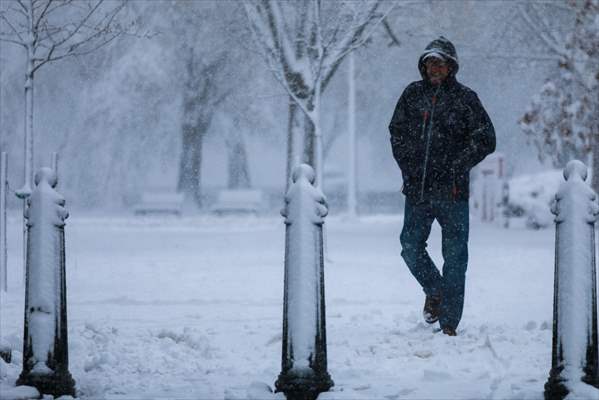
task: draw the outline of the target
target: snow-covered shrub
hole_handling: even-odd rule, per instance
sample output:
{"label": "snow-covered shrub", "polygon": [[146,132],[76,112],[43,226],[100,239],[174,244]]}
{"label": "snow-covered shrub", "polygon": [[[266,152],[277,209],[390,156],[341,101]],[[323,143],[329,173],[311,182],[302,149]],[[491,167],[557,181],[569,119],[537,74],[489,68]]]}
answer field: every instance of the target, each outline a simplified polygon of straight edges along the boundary
{"label": "snow-covered shrub", "polygon": [[551,170],[538,173],[522,175],[511,179],[509,182],[509,202],[507,210],[510,217],[524,217],[526,226],[532,229],[540,229],[550,227],[553,222],[553,217],[550,211],[550,205],[563,179],[562,170]]}

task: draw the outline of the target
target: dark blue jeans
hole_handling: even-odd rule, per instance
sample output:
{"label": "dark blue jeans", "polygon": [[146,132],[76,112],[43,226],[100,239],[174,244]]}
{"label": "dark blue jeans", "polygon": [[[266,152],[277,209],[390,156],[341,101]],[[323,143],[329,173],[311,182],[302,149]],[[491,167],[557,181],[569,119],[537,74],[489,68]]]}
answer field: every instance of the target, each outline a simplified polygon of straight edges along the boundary
{"label": "dark blue jeans", "polygon": [[[442,299],[439,321],[442,328],[446,327],[457,328],[462,315],[464,300],[465,277],[468,259],[469,207],[467,201],[435,201],[417,202],[406,198],[404,221],[404,225],[401,233],[400,240],[402,247],[402,257],[413,275],[421,285],[426,295],[440,295]],[[428,238],[430,234],[432,223],[436,218],[442,230],[442,253],[444,261],[442,276],[426,250]]]}

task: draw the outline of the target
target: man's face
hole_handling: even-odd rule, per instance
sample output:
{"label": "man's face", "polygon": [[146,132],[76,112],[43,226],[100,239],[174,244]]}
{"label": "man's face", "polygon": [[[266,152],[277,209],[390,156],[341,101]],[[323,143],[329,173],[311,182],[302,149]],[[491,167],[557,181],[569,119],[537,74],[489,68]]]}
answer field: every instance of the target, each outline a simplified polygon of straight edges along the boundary
{"label": "man's face", "polygon": [[430,81],[433,85],[437,85],[443,82],[447,77],[449,73],[449,67],[446,62],[436,57],[428,57],[425,62],[426,72],[428,77]]}

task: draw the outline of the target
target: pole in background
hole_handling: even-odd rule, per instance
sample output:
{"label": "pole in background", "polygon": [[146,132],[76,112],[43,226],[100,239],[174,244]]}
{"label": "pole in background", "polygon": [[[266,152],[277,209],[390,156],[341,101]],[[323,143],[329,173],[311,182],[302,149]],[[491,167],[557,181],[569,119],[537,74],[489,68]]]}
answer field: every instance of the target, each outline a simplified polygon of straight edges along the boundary
{"label": "pole in background", "polygon": [[349,61],[348,76],[348,160],[347,198],[348,216],[352,218],[356,217],[357,213],[356,173],[357,173],[356,163],[357,159],[356,154],[355,111],[356,113],[355,100],[355,70],[354,51],[348,54]]}
{"label": "pole in background", "polygon": [[0,275],[1,285],[0,289],[7,293],[7,279],[8,275],[7,270],[7,237],[6,239],[7,232],[6,227],[7,223],[6,216],[7,188],[8,184],[7,179],[7,153],[3,151],[0,155]]}
{"label": "pole in background", "polygon": [[[6,210],[7,188],[7,153],[3,151],[0,155],[0,279],[1,283],[0,288],[0,292],[2,291],[7,292],[7,276],[7,250],[6,227]],[[0,338],[0,356],[6,363],[10,363],[12,358],[12,352],[10,347]]]}

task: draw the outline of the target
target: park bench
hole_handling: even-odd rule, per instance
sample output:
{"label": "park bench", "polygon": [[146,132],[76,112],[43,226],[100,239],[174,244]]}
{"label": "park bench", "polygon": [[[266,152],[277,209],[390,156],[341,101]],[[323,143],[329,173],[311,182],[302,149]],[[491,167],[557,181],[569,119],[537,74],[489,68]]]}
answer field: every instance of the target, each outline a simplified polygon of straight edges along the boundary
{"label": "park bench", "polygon": [[238,190],[222,190],[218,193],[216,202],[211,208],[212,212],[219,215],[227,214],[246,213],[250,213],[257,214],[264,209],[264,198],[262,190],[248,189],[240,189]]}
{"label": "park bench", "polygon": [[176,192],[144,192],[142,195],[141,200],[134,209],[135,215],[158,214],[168,214],[181,215],[181,212],[184,200],[184,194]]}

